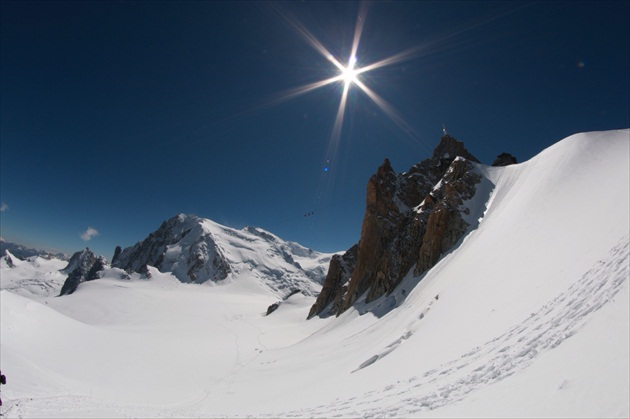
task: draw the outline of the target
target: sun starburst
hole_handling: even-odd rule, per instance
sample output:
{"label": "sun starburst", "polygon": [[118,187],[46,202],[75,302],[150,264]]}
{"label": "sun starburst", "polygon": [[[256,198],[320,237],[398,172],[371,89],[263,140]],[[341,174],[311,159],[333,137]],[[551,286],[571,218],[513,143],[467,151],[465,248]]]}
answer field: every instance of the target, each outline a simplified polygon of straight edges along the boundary
{"label": "sun starburst", "polygon": [[360,73],[359,69],[355,69],[356,57],[351,56],[348,64],[341,72],[342,79],[346,85],[354,83],[358,80],[358,74]]}
{"label": "sun starburst", "polygon": [[476,42],[469,32],[514,12],[520,9],[520,7],[511,8],[500,13],[491,15],[486,18],[472,22],[464,26],[455,28],[423,44],[419,44],[372,63],[357,65],[359,61],[357,55],[368,12],[368,2],[362,1],[360,5],[355,25],[351,49],[348,56],[347,65],[343,65],[341,60],[337,59],[301,22],[287,13],[276,3],[272,3],[271,8],[286,22],[316,51],[340,71],[335,76],[291,89],[280,94],[265,105],[273,105],[290,100],[320,88],[337,82],[342,86],[340,100],[329,143],[328,159],[333,155],[341,137],[342,127],[350,88],[355,86],[362,92],[408,135],[415,140],[420,140],[414,129],[409,125],[397,110],[365,83],[364,74],[384,67],[423,57],[439,52],[467,47],[472,43]]}
{"label": "sun starburst", "polygon": [[275,8],[276,12],[315,50],[340,71],[336,76],[293,89],[281,95],[275,102],[282,102],[288,100],[333,83],[341,83],[343,87],[335,121],[332,129],[328,155],[332,154],[340,139],[349,90],[353,86],[357,87],[402,129],[409,134],[413,134],[413,129],[393,107],[373,90],[366,85],[360,76],[368,72],[413,58],[419,52],[417,47],[394,55],[388,58],[360,67],[356,66],[358,62],[357,54],[368,11],[367,3],[361,3],[355,26],[354,35],[347,65],[343,65],[341,61],[332,55],[324,45],[299,21],[278,7]]}
{"label": "sun starburst", "polygon": [[351,88],[356,87],[363,93],[404,132],[416,141],[419,137],[398,111],[371,88],[366,85],[366,81],[363,75],[371,71],[416,58],[422,55],[430,45],[416,46],[377,61],[359,66],[358,51],[368,12],[368,2],[361,2],[354,29],[354,34],[346,65],[341,63],[347,60],[336,58],[299,20],[287,13],[275,2],[271,6],[280,17],[293,28],[302,39],[324,58],[330,62],[339,71],[335,76],[291,89],[280,94],[273,100],[269,101],[266,105],[275,105],[295,98],[325,86],[337,83],[342,86],[339,103],[331,132],[326,159],[329,161],[333,159],[342,134],[343,123],[348,101],[349,92]]}

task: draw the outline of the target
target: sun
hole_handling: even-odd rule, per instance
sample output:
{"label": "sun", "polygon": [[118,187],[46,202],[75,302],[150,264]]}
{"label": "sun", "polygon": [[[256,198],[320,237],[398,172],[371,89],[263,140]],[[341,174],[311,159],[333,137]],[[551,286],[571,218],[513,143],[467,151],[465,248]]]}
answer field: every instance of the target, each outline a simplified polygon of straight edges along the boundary
{"label": "sun", "polygon": [[341,70],[341,78],[346,86],[350,85],[350,84],[359,82],[358,76],[360,72],[358,69],[355,69],[355,65],[357,60],[355,56],[351,56],[349,60],[348,66],[347,66]]}
{"label": "sun", "polygon": [[342,64],[343,60],[337,58],[299,21],[292,16],[286,13],[278,5],[272,4],[272,7],[284,21],[290,25],[310,46],[333,65],[339,72],[334,76],[291,89],[280,94],[268,104],[273,105],[287,101],[330,84],[338,83],[341,87],[339,102],[329,141],[329,150],[327,155],[333,156],[340,140],[350,89],[355,87],[374,103],[406,133],[412,137],[418,138],[413,129],[396,110],[395,108],[373,90],[365,84],[362,76],[366,73],[380,68],[418,57],[423,48],[422,46],[413,47],[376,62],[357,67],[359,46],[367,16],[368,8],[368,2],[361,2],[354,30],[354,35],[348,57],[347,65]]}

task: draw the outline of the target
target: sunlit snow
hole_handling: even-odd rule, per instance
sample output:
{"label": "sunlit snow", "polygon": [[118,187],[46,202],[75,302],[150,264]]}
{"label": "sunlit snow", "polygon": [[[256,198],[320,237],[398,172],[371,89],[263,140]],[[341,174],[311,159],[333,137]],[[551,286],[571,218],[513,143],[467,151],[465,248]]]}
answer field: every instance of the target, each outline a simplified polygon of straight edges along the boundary
{"label": "sunlit snow", "polygon": [[504,167],[477,166],[485,179],[472,204],[484,217],[432,270],[417,279],[409,275],[392,294],[369,304],[361,303],[336,318],[305,320],[314,299],[297,293],[267,317],[266,307],[275,301],[275,295],[246,273],[222,284],[183,284],[171,275],[152,269],[150,280],[134,273],[129,280],[120,279],[121,270],[108,269],[104,278],[82,284],[72,296],[53,297],[48,287],[61,287],[58,260],[20,261],[11,269],[3,259],[1,267],[1,369],[8,382],[2,389],[2,413],[8,417],[360,417],[551,416],[574,417],[629,417],[629,298],[630,130],[576,134],[556,144],[525,163]]}

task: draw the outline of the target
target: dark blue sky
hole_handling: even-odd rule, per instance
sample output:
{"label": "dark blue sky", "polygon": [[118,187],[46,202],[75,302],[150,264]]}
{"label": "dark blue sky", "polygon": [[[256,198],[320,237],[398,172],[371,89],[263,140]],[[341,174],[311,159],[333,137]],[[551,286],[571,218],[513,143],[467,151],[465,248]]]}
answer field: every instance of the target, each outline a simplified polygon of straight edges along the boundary
{"label": "dark blue sky", "polygon": [[[370,176],[387,156],[398,173],[430,155],[441,135],[442,124],[485,164],[506,150],[522,161],[575,132],[630,127],[630,2],[375,2],[369,6],[357,55],[357,68],[413,48],[409,59],[362,74],[361,80],[395,109],[408,126],[404,130],[358,88],[351,86],[341,136],[331,145],[331,133],[344,84],[334,83],[290,100],[279,101],[288,90],[337,75],[338,70],[300,35],[290,21],[300,22],[337,60],[347,63],[360,4],[352,2],[25,2],[1,1],[0,96],[0,165],[1,235],[8,240],[71,252],[89,246],[110,259],[115,245],[129,246],[144,238],[164,220],[180,212],[193,213],[233,227],[253,225],[321,251],[345,250],[358,240],[364,208],[365,186]],[[80,237],[90,226],[100,233],[85,242]]]}

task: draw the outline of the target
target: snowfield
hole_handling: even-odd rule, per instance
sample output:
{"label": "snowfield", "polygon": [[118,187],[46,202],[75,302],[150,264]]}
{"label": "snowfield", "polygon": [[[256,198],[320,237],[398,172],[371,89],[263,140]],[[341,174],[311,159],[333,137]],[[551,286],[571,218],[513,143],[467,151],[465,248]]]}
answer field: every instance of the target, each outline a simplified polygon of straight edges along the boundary
{"label": "snowfield", "polygon": [[183,284],[170,274],[151,269],[151,280],[135,274],[128,280],[120,279],[122,270],[108,269],[104,278],[82,284],[72,296],[55,297],[49,292],[25,292],[18,284],[41,290],[52,284],[60,289],[57,260],[22,261],[12,268],[1,262],[1,369],[8,382],[2,389],[2,414],[8,417],[431,417],[630,417],[630,303],[629,298],[630,254],[630,130],[578,134],[564,139],[525,163],[504,167],[477,166],[485,178],[474,199],[482,219],[434,268],[420,277],[407,276],[393,294],[366,305],[363,301],[337,318],[304,320],[315,298],[296,293],[269,316],[264,316],[268,305],[276,301],[278,295],[242,270],[239,276],[223,283]]}

